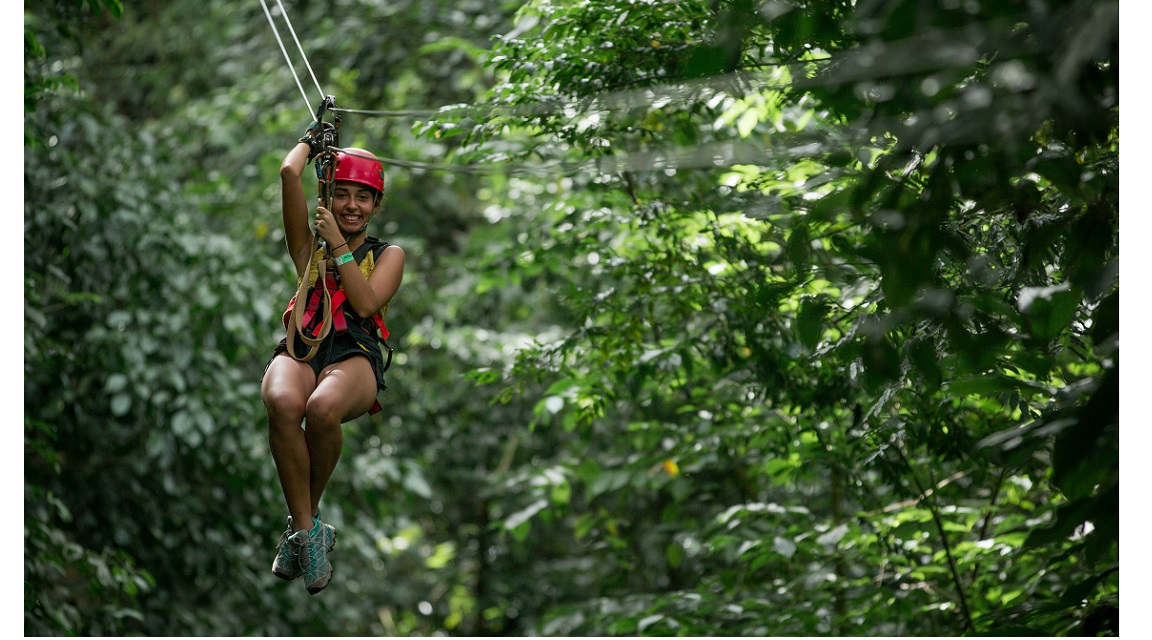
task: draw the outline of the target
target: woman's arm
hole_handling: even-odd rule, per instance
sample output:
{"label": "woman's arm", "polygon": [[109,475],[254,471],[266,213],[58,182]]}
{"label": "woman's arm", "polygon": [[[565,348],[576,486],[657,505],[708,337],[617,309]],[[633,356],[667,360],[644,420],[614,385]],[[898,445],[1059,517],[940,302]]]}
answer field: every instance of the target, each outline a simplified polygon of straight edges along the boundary
{"label": "woman's arm", "polygon": [[305,274],[309,266],[315,248],[314,235],[309,225],[309,214],[301,176],[308,159],[310,148],[306,142],[299,142],[285,157],[280,170],[282,193],[282,214],[286,245],[299,277]]}
{"label": "woman's arm", "polygon": [[[341,278],[341,285],[347,298],[347,303],[356,314],[362,318],[368,318],[392,299],[402,282],[405,254],[400,247],[392,245],[385,248],[376,262],[370,277],[366,279],[354,259],[336,268]],[[337,255],[347,251],[336,251]]]}

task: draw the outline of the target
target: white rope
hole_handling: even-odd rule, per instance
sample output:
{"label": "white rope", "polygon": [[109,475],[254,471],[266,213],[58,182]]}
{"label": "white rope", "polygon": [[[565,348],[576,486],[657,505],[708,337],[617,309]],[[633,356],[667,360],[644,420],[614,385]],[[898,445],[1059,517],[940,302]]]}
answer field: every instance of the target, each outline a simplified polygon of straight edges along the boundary
{"label": "white rope", "polygon": [[[262,7],[271,27],[279,46],[290,69],[307,107],[310,117],[314,114],[313,110],[293,64],[280,36],[271,13],[265,0],[261,0]],[[291,27],[288,17],[281,4],[280,7],[282,13],[283,13],[285,20],[289,24],[289,28],[295,39],[295,34]],[[299,41],[297,39],[297,46],[300,47]],[[322,89],[320,97],[324,96]],[[303,51],[301,47],[301,55],[303,56]],[[315,77],[313,74],[313,80],[315,83]],[[305,63],[307,66],[307,61],[305,57]],[[309,71],[311,74],[311,69],[309,65]],[[317,87],[319,90],[319,85],[317,82]],[[277,0],[278,4],[281,0]]]}
{"label": "white rope", "polygon": [[[550,176],[587,172],[608,173],[631,171],[712,169],[737,163],[754,164],[768,160],[768,156],[803,156],[814,151],[811,144],[795,144],[788,152],[767,154],[761,148],[749,149],[747,144],[717,142],[704,148],[680,149],[642,153],[622,151],[587,160],[549,162],[535,165],[496,160],[472,164],[418,162],[379,156],[368,157],[336,147],[332,150],[393,166],[424,171],[441,171],[477,175],[510,174]],[[779,76],[771,73],[767,79],[758,73],[738,72],[717,77],[613,92],[580,100],[548,101],[522,105],[447,105],[437,109],[380,111],[331,107],[331,112],[371,116],[433,118],[446,115],[484,119],[500,116],[545,116],[560,113],[570,116],[583,112],[618,112],[662,102],[666,104],[683,101],[691,96],[698,98],[703,94],[722,94],[735,83],[762,89],[784,84]],[[314,112],[277,29],[266,0],[260,1],[290,69],[312,117]],[[325,95],[314,74],[281,0],[276,1],[311,77],[323,100]]]}
{"label": "white rope", "polygon": [[319,83],[310,65],[300,42],[297,37],[291,22],[281,0],[276,1],[283,15],[289,30],[292,35],[295,42],[306,67],[322,99],[326,96]]}

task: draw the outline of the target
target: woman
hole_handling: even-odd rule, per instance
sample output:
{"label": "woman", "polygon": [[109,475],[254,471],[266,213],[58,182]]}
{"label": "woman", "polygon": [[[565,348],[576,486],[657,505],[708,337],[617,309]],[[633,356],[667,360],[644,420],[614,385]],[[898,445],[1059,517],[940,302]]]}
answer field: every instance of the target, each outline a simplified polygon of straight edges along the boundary
{"label": "woman", "polygon": [[[296,305],[306,304],[293,298],[284,317],[289,337],[281,341],[265,371],[260,392],[268,413],[269,443],[289,513],[288,528],[281,537],[273,567],[275,576],[288,580],[303,576],[306,589],[313,595],[327,586],[333,572],[328,556],[334,545],[336,529],[319,519],[319,502],[342,452],[342,425],[376,408],[376,396],[384,387],[381,345],[388,334],[382,319],[403,278],[404,254],[400,248],[367,235],[367,224],[380,211],[384,188],[382,165],[369,152],[349,148],[336,152],[330,210],[322,203],[311,217],[301,179],[303,169],[317,152],[319,127],[316,122],[287,155],[281,166],[283,224],[287,247],[299,278],[308,278],[306,311],[296,314],[306,336],[315,337],[327,307],[332,309],[331,329],[309,357],[311,345],[289,327]],[[309,225],[310,217],[315,221],[315,235]],[[324,281],[332,298],[326,301]],[[325,246],[316,248],[317,234]]]}

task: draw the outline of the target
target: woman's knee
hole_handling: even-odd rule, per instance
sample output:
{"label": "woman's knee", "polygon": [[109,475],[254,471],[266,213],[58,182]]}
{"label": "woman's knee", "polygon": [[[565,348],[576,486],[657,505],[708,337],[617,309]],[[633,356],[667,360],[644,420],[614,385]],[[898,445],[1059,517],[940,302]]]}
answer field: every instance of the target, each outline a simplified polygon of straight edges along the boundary
{"label": "woman's knee", "polygon": [[293,424],[298,427],[306,414],[308,399],[301,391],[282,388],[266,389],[263,395],[263,400],[267,410],[271,424]]}
{"label": "woman's knee", "polygon": [[307,364],[295,361],[285,356],[272,359],[262,381],[261,395],[271,421],[293,425],[298,427],[304,418],[309,396],[315,388],[314,375]]}
{"label": "woman's knee", "polygon": [[305,415],[307,425],[315,427],[339,427],[342,421],[344,410],[341,399],[331,394],[316,391],[308,400]]}
{"label": "woman's knee", "polygon": [[368,411],[375,396],[376,386],[375,377],[367,358],[351,358],[329,366],[321,375],[316,389],[308,399],[306,417],[308,424],[337,426]]}

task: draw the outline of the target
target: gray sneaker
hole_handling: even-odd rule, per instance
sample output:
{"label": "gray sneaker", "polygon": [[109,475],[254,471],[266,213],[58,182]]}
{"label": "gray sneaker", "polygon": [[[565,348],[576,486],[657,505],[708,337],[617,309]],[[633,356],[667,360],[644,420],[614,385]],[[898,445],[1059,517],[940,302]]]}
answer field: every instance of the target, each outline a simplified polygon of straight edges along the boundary
{"label": "gray sneaker", "polygon": [[295,547],[287,542],[292,534],[292,517],[288,515],[288,525],[286,530],[281,534],[277,549],[277,554],[272,566],[272,571],[275,576],[284,580],[292,580],[297,578],[302,574]]}
{"label": "gray sneaker", "polygon": [[315,594],[329,585],[333,570],[327,554],[334,548],[336,533],[335,528],[315,518],[315,524],[312,530],[308,531],[301,530],[291,535],[288,540],[298,559],[300,569],[304,577],[305,586],[309,594]]}

